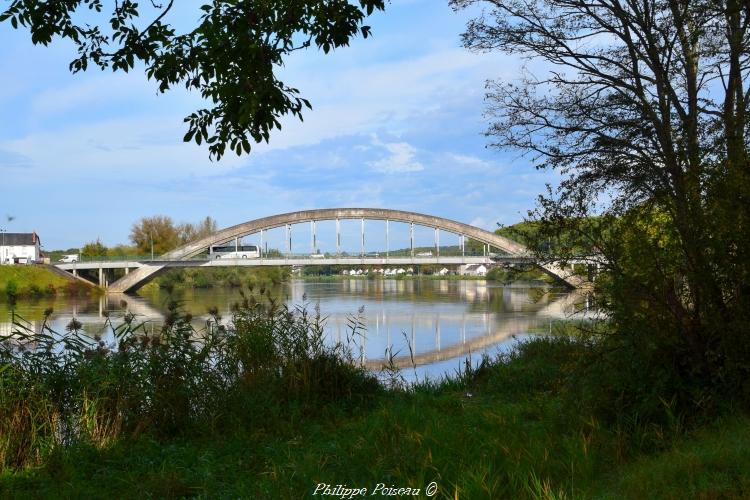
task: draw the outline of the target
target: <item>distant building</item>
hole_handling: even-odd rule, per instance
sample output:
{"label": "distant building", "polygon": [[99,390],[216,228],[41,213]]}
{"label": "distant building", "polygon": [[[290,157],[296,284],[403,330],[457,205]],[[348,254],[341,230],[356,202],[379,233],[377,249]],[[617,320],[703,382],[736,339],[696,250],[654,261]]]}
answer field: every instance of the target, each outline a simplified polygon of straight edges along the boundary
{"label": "distant building", "polygon": [[469,264],[471,265],[462,266],[461,274],[465,275],[474,276],[486,276],[488,270],[486,266],[482,264]]}
{"label": "distant building", "polygon": [[3,233],[0,233],[0,264],[25,264],[41,260],[40,239],[35,232],[29,233]]}

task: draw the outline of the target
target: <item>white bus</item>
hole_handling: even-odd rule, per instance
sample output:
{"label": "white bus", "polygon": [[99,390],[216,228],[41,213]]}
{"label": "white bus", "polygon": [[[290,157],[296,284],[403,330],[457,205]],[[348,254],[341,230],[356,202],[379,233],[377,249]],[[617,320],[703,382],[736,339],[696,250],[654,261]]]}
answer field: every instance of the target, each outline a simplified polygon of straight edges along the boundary
{"label": "white bus", "polygon": [[260,258],[260,252],[258,246],[252,245],[237,245],[239,246],[225,244],[210,247],[209,255],[211,259],[218,259],[223,258],[236,259],[240,258],[245,259],[256,258]]}

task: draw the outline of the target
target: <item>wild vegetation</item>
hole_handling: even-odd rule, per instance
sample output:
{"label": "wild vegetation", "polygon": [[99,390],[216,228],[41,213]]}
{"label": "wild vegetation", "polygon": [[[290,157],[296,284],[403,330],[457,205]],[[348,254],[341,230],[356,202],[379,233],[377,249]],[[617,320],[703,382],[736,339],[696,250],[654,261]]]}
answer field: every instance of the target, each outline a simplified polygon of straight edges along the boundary
{"label": "wild vegetation", "polygon": [[21,321],[0,347],[0,492],[4,497],[115,496],[120,497],[175,496],[281,497],[310,495],[319,482],[374,488],[379,483],[425,489],[434,480],[441,498],[554,498],[608,496],[744,496],[750,486],[748,418],[726,417],[695,431],[710,415],[679,415],[674,401],[663,401],[659,391],[643,391],[642,372],[619,369],[620,352],[602,357],[590,348],[590,338],[542,338],[521,345],[516,352],[466,366],[449,379],[406,384],[403,372],[388,367],[378,378],[357,366],[357,339],[362,327],[357,317],[351,319],[350,346],[325,344],[320,315],[303,308],[280,307],[266,296],[247,295],[228,323],[214,314],[205,329],[197,332],[175,304],[160,334],[149,336],[134,317],[110,320],[103,338],[87,336],[73,320],[64,335],[42,326],[42,333],[32,332]]}
{"label": "wild vegetation", "polygon": [[750,192],[748,107],[750,103],[750,5],[732,0],[644,1],[536,0],[532,1],[450,0],[455,9],[485,5],[486,13],[470,22],[462,40],[470,50],[514,53],[555,69],[515,81],[491,82],[487,98],[492,122],[487,132],[494,147],[535,153],[535,166],[556,171],[563,176],[559,188],[541,196],[525,238],[543,259],[566,261],[583,255],[606,269],[595,288],[612,330],[594,348],[625,353],[612,370],[637,370],[643,378],[633,380],[632,393],[612,392],[610,404],[637,405],[642,392],[655,391],[681,416],[713,410],[729,402],[747,408],[750,403],[750,338],[746,333],[750,319],[749,278],[750,205],[744,202]]}
{"label": "wild vegetation", "polygon": [[93,291],[92,287],[80,282],[61,276],[42,266],[0,266],[0,300],[12,303],[21,298],[31,298],[51,297],[57,295],[76,296],[89,294]]}
{"label": "wild vegetation", "polygon": [[[525,240],[543,258],[562,261],[585,256],[605,267],[594,287],[608,324],[581,332],[581,337],[538,340],[521,346],[516,353],[466,369],[450,380],[404,386],[396,373],[382,382],[353,365],[351,355],[319,343],[319,326],[302,310],[267,309],[251,301],[239,308],[232,324],[221,328],[213,322],[199,341],[180,314],[173,315],[159,338],[138,334],[131,319],[113,329],[117,347],[87,343],[72,322],[68,338],[48,331],[35,340],[19,332],[5,345],[0,373],[0,442],[4,495],[210,496],[302,496],[321,481],[355,485],[389,484],[422,487],[435,480],[443,497],[672,497],[749,497],[750,360],[750,207],[749,203],[750,3],[733,0],[527,0],[449,0],[454,8],[487,7],[463,35],[466,47],[479,51],[498,50],[532,59],[531,68],[554,68],[548,74],[489,84],[489,135],[495,147],[533,153],[536,166],[562,174],[560,188],[541,197]],[[124,70],[142,60],[163,91],[179,81],[197,89],[215,106],[189,115],[186,141],[207,142],[215,158],[229,149],[247,153],[250,139],[265,141],[283,113],[299,116],[308,103],[274,77],[273,70],[292,51],[314,43],[325,51],[345,44],[361,29],[366,14],[384,7],[383,1],[302,2],[286,16],[276,16],[279,2],[215,2],[205,7],[198,29],[181,36],[160,18],[174,3],[165,3],[145,31],[133,26],[139,12],[134,2],[116,2],[111,35],[74,24],[76,9],[101,2],[43,2],[11,1],[0,20],[29,27],[38,44],[59,36],[74,41],[81,52],[71,67],[82,71],[89,62]]]}
{"label": "wild vegetation", "polygon": [[159,276],[144,287],[143,294],[153,288],[160,288],[169,291],[199,288],[230,287],[229,288],[253,287],[257,288],[268,285],[275,285],[287,281],[291,275],[289,267],[237,267],[196,268],[172,269]]}

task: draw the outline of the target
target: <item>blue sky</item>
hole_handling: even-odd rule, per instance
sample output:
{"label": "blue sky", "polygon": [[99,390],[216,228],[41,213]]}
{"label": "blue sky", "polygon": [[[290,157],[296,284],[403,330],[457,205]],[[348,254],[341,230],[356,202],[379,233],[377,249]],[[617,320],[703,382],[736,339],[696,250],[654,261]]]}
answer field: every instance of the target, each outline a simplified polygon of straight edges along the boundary
{"label": "blue sky", "polygon": [[[6,23],[0,27],[0,225],[12,232],[38,231],[46,249],[74,247],[98,238],[108,245],[127,243],[131,224],[143,216],[166,214],[177,222],[198,220],[210,214],[222,227],[267,215],[303,209],[351,206],[396,208],[438,215],[492,229],[497,221],[508,224],[520,221],[553,176],[533,169],[530,157],[486,148],[483,93],[486,79],[520,77],[521,60],[501,54],[471,54],[460,46],[460,36],[471,13],[454,13],[444,0],[393,0],[386,11],[369,19],[375,36],[328,55],[312,50],[296,53],[281,71],[281,79],[300,90],[313,104],[303,123],[287,118],[268,144],[259,145],[248,157],[227,156],[219,162],[209,162],[207,149],[181,141],[186,130],[181,119],[202,104],[197,96],[180,90],[160,95],[142,72],[112,74],[95,70],[73,76],[67,69],[74,52],[64,43],[34,48],[27,33],[13,31]],[[181,22],[196,14],[182,3]],[[4,214],[16,217],[7,223]]]}

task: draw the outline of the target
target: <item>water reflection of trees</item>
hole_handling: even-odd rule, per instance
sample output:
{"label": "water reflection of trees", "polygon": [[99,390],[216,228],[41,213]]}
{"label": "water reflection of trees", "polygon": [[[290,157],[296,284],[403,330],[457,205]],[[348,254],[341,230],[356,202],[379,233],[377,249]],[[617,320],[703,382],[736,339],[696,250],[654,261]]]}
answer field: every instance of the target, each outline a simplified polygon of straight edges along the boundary
{"label": "water reflection of trees", "polygon": [[[566,292],[530,284],[524,285],[504,286],[477,280],[378,280],[352,279],[329,283],[332,291],[350,296],[361,297],[370,300],[387,301],[440,302],[444,303],[467,304],[471,312],[494,312],[498,313],[517,312],[533,312],[545,306],[553,298]],[[293,301],[298,302],[304,294],[310,291],[310,283],[300,281],[291,283]]]}

